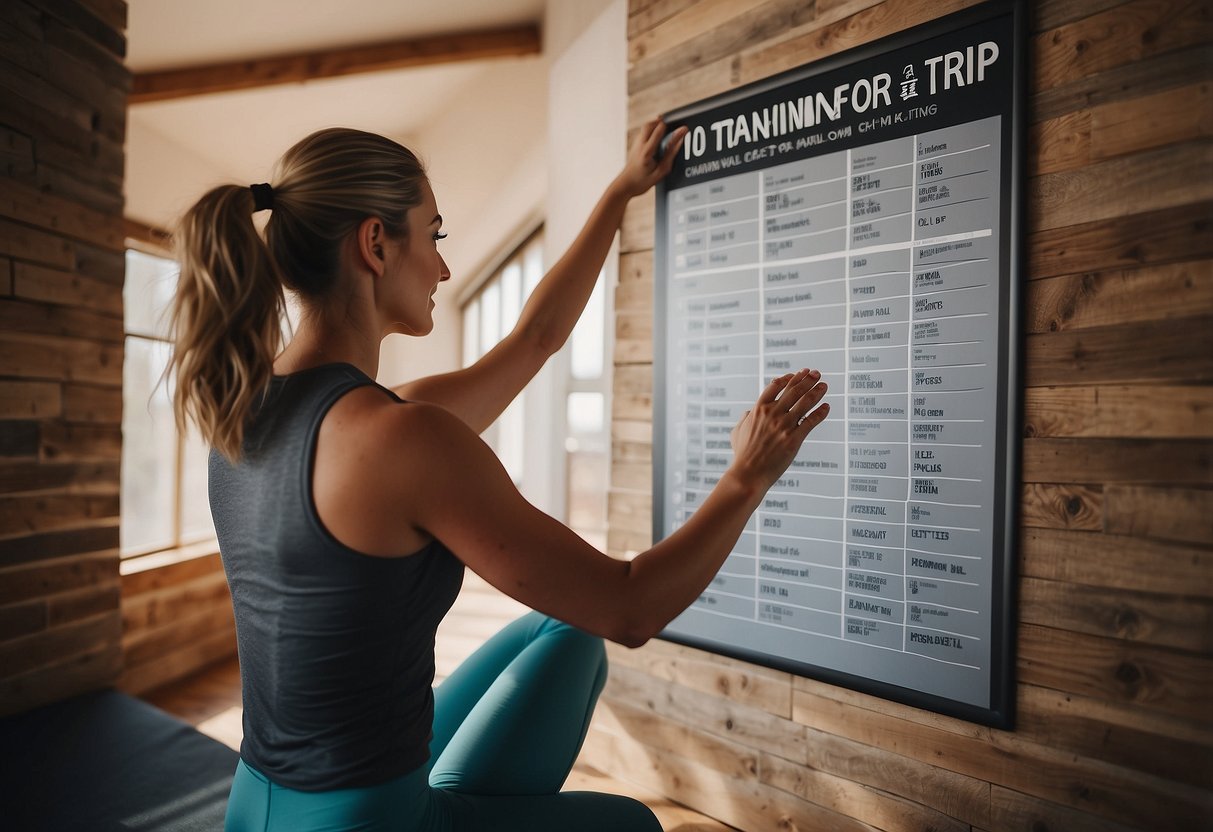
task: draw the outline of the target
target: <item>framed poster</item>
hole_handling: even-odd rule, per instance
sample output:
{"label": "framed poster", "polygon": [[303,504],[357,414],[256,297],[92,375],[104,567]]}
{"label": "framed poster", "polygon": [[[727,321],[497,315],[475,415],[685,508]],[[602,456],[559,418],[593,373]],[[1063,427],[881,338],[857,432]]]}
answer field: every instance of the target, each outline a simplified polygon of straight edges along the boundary
{"label": "framed poster", "polygon": [[1018,478],[1020,197],[1024,43],[1022,5],[997,0],[668,114],[666,122],[690,130],[674,169],[658,190],[655,233],[654,534],[660,540],[686,521],[732,461],[729,432],[771,377],[804,367],[818,367],[829,385],[830,412],[753,515],[732,553],[704,593],[661,637],[978,722],[1009,728],[1013,709],[1013,539]]}

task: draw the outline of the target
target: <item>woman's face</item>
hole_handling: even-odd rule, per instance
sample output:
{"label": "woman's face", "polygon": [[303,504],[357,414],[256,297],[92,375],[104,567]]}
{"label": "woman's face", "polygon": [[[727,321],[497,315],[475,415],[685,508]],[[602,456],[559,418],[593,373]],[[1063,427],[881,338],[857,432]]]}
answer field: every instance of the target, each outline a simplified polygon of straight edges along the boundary
{"label": "woman's face", "polygon": [[386,269],[377,286],[377,305],[386,318],[386,331],[412,335],[425,335],[433,329],[434,293],[440,283],[450,278],[450,272],[438,249],[442,219],[437,209],[436,200],[428,181],[422,181],[422,202],[407,212],[407,234],[402,240],[389,240],[385,246]]}

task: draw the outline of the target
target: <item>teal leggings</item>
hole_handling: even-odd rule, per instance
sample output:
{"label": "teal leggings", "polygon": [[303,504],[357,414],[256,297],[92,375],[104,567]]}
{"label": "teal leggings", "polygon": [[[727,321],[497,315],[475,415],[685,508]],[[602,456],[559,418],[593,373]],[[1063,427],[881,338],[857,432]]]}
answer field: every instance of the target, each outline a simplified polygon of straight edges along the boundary
{"label": "teal leggings", "polygon": [[309,793],[280,787],[242,761],[237,766],[224,827],[229,832],[324,832],[343,830],[410,832],[460,832],[464,830],[616,832],[660,832],[661,827],[648,807],[630,798],[596,793],[559,791],[579,752],[608,671],[602,641],[568,625],[532,612],[506,626],[466,661],[435,690],[435,714],[429,764],[378,786]]}

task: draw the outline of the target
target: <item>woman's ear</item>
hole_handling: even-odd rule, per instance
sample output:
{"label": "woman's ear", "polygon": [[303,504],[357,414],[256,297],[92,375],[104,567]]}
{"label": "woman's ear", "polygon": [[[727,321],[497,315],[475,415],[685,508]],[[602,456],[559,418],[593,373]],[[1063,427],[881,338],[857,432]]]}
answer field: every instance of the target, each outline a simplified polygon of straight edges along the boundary
{"label": "woman's ear", "polygon": [[358,264],[367,268],[377,277],[382,276],[386,264],[383,245],[385,233],[382,221],[375,217],[368,217],[361,222],[355,231],[355,240],[358,259]]}

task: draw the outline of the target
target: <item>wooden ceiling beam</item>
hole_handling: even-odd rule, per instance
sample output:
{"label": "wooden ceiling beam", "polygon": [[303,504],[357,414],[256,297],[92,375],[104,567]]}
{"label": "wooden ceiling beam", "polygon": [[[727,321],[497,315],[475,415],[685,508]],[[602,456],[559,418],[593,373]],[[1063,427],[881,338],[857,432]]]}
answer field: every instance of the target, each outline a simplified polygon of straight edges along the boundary
{"label": "wooden ceiling beam", "polygon": [[538,25],[527,25],[502,29],[437,36],[275,57],[239,61],[156,72],[134,74],[129,104],[137,104],[205,94],[240,90],[362,73],[485,59],[540,54],[541,40]]}

